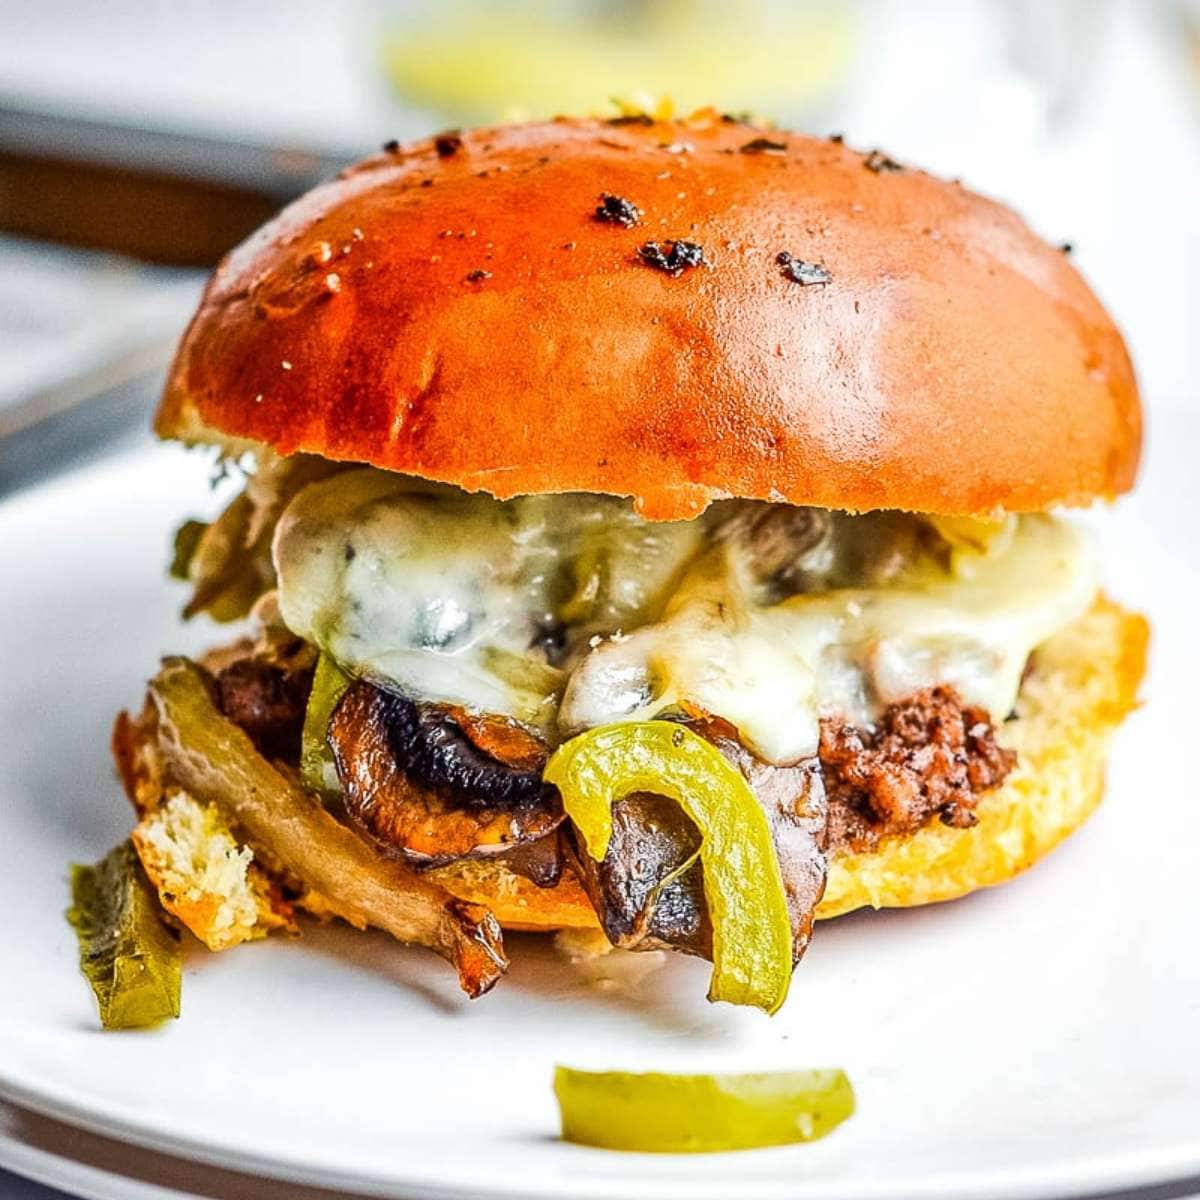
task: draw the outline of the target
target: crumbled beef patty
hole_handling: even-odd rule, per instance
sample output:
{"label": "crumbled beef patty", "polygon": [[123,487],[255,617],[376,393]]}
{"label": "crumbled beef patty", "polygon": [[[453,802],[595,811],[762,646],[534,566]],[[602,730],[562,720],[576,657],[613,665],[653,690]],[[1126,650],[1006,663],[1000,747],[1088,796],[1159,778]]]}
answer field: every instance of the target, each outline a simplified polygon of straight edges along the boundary
{"label": "crumbled beef patty", "polygon": [[965,705],[952,687],[933,687],[889,707],[873,730],[863,730],[831,720],[822,721],[819,754],[829,802],[828,848],[873,849],[883,835],[914,832],[936,815],[947,825],[962,828],[976,824],[975,808],[982,794],[999,785],[1016,764],[1015,753],[998,745],[989,716],[983,709]]}
{"label": "crumbled beef patty", "polygon": [[299,760],[303,722],[313,674],[311,668],[290,669],[254,658],[246,658],[235,662],[218,672],[215,679],[217,701],[221,712],[245,731],[264,756],[293,763]]}

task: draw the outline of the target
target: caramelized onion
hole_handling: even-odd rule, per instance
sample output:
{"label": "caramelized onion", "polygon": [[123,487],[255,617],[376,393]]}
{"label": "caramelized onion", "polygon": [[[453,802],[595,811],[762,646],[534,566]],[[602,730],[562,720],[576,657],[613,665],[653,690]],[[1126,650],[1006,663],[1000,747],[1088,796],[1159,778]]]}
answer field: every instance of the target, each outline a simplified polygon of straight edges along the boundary
{"label": "caramelized onion", "polygon": [[463,991],[477,998],[495,984],[507,967],[500,927],[490,909],[464,903],[400,863],[382,858],[360,837],[342,824],[307,791],[260,756],[245,732],[222,715],[214,705],[206,676],[187,659],[168,658],[148,689],[157,742],[169,779],[206,803],[218,804],[244,834],[258,859],[320,894],[329,912],[362,929],[369,925],[384,929],[401,941],[429,946],[455,966]]}

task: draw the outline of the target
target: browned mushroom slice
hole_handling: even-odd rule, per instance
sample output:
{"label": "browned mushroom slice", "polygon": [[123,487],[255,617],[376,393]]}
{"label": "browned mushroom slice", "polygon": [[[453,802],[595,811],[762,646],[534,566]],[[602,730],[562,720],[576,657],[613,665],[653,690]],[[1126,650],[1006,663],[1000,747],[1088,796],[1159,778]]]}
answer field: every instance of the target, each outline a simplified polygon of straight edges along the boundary
{"label": "browned mushroom slice", "polygon": [[447,902],[446,911],[452,923],[449,927],[450,939],[443,954],[453,962],[458,973],[460,987],[473,1000],[489,991],[507,970],[508,960],[503,947],[503,934],[498,919],[488,907],[454,898]]}
{"label": "browned mushroom slice", "polygon": [[702,869],[698,857],[701,839],[698,830],[674,800],[649,793],[634,793],[613,803],[613,832],[605,858],[597,863],[576,843],[573,863],[610,943],[625,949],[651,949],[674,948],[711,960],[712,931],[702,888]]}
{"label": "browned mushroom slice", "polygon": [[526,728],[510,718],[491,714],[479,714],[458,706],[445,706],[444,712],[477,748],[501,763],[524,772],[536,773],[539,778],[549,756],[549,749],[545,743]]}
{"label": "browned mushroom slice", "polygon": [[399,940],[431,947],[456,967],[463,990],[473,998],[489,990],[507,968],[500,926],[488,908],[463,903],[401,863],[384,859],[353,831],[338,821],[315,797],[261,756],[244,731],[217,711],[206,676],[188,659],[168,659],[149,687],[157,744],[167,778],[203,801],[220,805],[246,838],[260,862],[318,892],[329,912],[362,929],[370,925],[386,930]]}
{"label": "browned mushroom slice", "polygon": [[[625,949],[673,948],[709,959],[712,954],[712,930],[704,897],[699,832],[673,799],[636,792],[613,805],[613,832],[606,858],[599,864],[577,849],[573,862],[609,940]],[[825,841],[828,810],[822,781],[815,759],[787,768],[763,763],[741,745],[732,726],[711,717],[701,717],[691,722],[691,727],[716,745],[743,773],[768,816],[784,882],[792,928],[794,961],[799,961],[811,936],[814,911],[824,892],[826,878]]]}
{"label": "browned mushroom slice", "polygon": [[[329,737],[348,815],[384,849],[420,867],[435,867],[461,858],[508,854],[513,848],[550,836],[564,820],[557,791],[542,781],[540,770],[513,766],[479,747],[445,708],[417,704],[362,681],[349,689],[335,710],[329,725]],[[492,725],[489,744],[499,745],[501,736]],[[502,736],[515,744],[518,736],[510,731]]]}
{"label": "browned mushroom slice", "polygon": [[[544,742],[511,718],[489,714],[478,714],[456,706],[447,706],[447,712],[476,747],[512,767],[541,772],[548,757],[548,748]],[[560,882],[565,864],[564,851],[560,834],[557,830],[536,840],[519,843],[499,857],[507,869],[528,879],[541,888],[552,888]]]}
{"label": "browned mushroom slice", "polygon": [[825,891],[827,870],[825,849],[828,823],[827,799],[818,759],[811,758],[789,767],[778,767],[761,761],[740,743],[732,726],[715,718],[705,718],[692,726],[715,745],[739,768],[766,812],[782,873],[792,927],[794,961],[798,962],[810,941],[815,911]]}
{"label": "browned mushroom slice", "polygon": [[565,856],[560,831],[556,831],[536,840],[519,844],[498,857],[497,861],[514,874],[522,876],[541,888],[553,888],[560,883],[565,865]]}

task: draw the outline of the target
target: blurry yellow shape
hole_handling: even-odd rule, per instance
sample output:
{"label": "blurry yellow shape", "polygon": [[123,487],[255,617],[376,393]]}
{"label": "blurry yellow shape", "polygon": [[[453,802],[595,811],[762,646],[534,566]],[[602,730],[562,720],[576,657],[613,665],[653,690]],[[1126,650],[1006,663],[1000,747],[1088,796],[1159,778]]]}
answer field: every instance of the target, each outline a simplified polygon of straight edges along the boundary
{"label": "blurry yellow shape", "polygon": [[[728,111],[763,110],[792,113],[822,98],[839,81],[850,61],[855,42],[852,6],[845,2],[790,4],[751,0],[736,4],[694,0],[647,0],[598,7],[531,2],[497,7],[479,3],[448,5],[437,10],[436,20],[394,27],[383,36],[382,57],[388,77],[399,94],[465,121],[488,121],[518,114],[531,118],[595,112],[613,98],[671,97],[678,113],[711,104]],[[671,108],[649,99],[643,107],[655,115],[670,115]]]}

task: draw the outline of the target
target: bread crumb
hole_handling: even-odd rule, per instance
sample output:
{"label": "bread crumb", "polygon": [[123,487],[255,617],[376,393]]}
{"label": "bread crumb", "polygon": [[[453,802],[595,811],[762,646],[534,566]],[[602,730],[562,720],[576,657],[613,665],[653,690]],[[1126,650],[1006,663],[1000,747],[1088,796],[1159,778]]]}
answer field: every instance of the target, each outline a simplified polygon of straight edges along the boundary
{"label": "bread crumb", "polygon": [[259,923],[260,900],[248,874],[254,855],[249,847],[240,846],[215,808],[203,805],[189,794],[179,790],[141,821],[132,834],[135,848],[164,906],[212,950],[220,950],[252,938],[264,936],[266,931]]}

